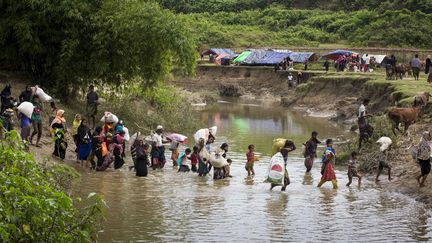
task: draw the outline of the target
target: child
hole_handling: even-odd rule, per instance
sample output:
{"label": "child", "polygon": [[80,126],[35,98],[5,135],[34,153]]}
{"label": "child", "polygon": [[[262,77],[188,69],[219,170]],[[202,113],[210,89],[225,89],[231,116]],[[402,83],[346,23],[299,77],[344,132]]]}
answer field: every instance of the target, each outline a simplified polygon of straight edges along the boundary
{"label": "child", "polygon": [[191,163],[191,168],[192,172],[197,172],[197,165],[199,160],[198,155],[199,157],[198,152],[198,147],[196,146],[193,147],[193,152],[190,157]]}
{"label": "child", "polygon": [[179,158],[179,152],[178,148],[179,144],[174,142],[172,143],[174,143],[174,147],[170,150],[172,150],[171,158],[173,162],[173,167],[175,167],[179,164],[177,162]]}
{"label": "child", "polygon": [[358,166],[357,155],[359,155],[355,152],[352,152],[351,154],[351,158],[348,163],[348,177],[349,181],[346,185],[346,186],[350,186],[352,182],[353,177],[357,177],[358,179],[358,185],[360,188],[361,184],[361,181],[362,177],[358,172]]}
{"label": "child", "polygon": [[376,181],[377,182],[381,181],[379,179],[380,174],[381,174],[383,169],[386,168],[388,169],[388,179],[389,181],[392,180],[391,173],[391,167],[388,163],[388,153],[391,147],[392,142],[390,138],[386,137],[382,137],[376,142],[381,144],[380,151],[378,158],[379,166],[379,167],[375,182]]}
{"label": "child", "polygon": [[253,168],[255,160],[254,148],[256,148],[252,144],[248,146],[248,153],[246,153],[247,161],[245,167],[246,171],[248,172],[248,176],[255,175],[255,173]]}
{"label": "child", "polygon": [[188,148],[187,148],[184,153],[183,153],[179,156],[177,161],[179,168],[178,172],[189,172],[190,170],[187,164],[186,165],[187,160],[187,156],[191,154],[191,150]]}

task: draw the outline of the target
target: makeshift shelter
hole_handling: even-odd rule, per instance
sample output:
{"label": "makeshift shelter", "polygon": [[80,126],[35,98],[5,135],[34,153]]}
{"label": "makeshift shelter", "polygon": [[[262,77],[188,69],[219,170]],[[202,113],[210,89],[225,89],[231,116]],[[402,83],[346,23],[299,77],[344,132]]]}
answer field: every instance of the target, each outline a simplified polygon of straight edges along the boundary
{"label": "makeshift shelter", "polygon": [[215,62],[217,65],[221,65],[222,59],[222,58],[229,57],[230,57],[230,55],[225,53],[221,54],[220,54],[216,57]]}
{"label": "makeshift shelter", "polygon": [[201,53],[203,55],[209,55],[211,54],[217,56],[222,54],[235,55],[235,54],[232,50],[228,49],[220,48],[212,48],[210,49],[209,49]]}
{"label": "makeshift shelter", "polygon": [[[370,58],[374,58],[377,64],[382,67],[385,67],[389,59],[390,58],[386,55],[370,54],[368,54],[369,59]],[[366,54],[363,54],[362,58],[365,58],[366,56]]]}
{"label": "makeshift shelter", "polygon": [[271,51],[261,50],[255,50],[246,58],[241,62],[241,65],[249,65],[266,66],[270,66],[282,63],[283,62],[285,58],[289,57],[290,53],[284,53]]}
{"label": "makeshift shelter", "polygon": [[324,55],[322,57],[334,60],[337,60],[341,55],[344,56],[348,56],[357,55],[359,54],[348,50],[337,50],[332,52],[331,52]]}
{"label": "makeshift shelter", "polygon": [[291,52],[289,58],[295,63],[304,63],[306,60],[310,62],[315,61],[319,58],[317,56],[315,53],[311,52]]}
{"label": "makeshift shelter", "polygon": [[253,51],[244,51],[232,61],[234,62],[232,63],[240,63],[244,61],[252,52]]}

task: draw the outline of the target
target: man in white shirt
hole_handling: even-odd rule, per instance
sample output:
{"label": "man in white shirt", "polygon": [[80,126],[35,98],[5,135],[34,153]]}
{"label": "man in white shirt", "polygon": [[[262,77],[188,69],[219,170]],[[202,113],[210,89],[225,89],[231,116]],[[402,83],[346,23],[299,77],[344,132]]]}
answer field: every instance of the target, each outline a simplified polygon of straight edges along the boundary
{"label": "man in white shirt", "polygon": [[151,153],[152,163],[152,167],[155,171],[156,168],[163,168],[166,162],[165,153],[164,155],[165,149],[165,148],[163,144],[164,142],[162,135],[163,133],[163,127],[160,125],[158,125],[155,132],[152,137],[152,148]]}
{"label": "man in white shirt", "polygon": [[366,54],[364,58],[363,56],[364,66],[364,72],[367,72],[369,70],[370,62],[370,58],[368,54]]}

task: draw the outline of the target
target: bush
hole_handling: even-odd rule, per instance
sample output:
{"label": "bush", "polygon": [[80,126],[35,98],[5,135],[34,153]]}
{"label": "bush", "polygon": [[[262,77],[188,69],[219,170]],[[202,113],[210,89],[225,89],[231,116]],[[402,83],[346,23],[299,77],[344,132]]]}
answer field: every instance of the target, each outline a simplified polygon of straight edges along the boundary
{"label": "bush", "polygon": [[102,199],[97,195],[93,193],[89,195],[87,200],[83,200],[69,196],[71,181],[79,175],[70,166],[54,164],[47,161],[40,164],[35,161],[32,155],[24,151],[25,147],[16,131],[11,131],[4,139],[0,140],[0,230],[0,238],[2,242],[83,242],[96,241],[98,227],[103,205]]}

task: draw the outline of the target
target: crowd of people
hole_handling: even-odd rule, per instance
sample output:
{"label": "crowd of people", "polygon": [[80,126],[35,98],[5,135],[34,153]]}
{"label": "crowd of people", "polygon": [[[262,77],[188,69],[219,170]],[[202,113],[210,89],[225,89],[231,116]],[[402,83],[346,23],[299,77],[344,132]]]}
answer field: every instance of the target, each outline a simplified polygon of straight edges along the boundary
{"label": "crowd of people", "polygon": [[[99,123],[96,119],[98,112],[99,97],[92,86],[90,86],[86,98],[86,118],[79,114],[75,115],[70,131],[68,131],[64,110],[57,108],[55,103],[51,100],[48,121],[50,134],[53,139],[54,148],[52,153],[54,157],[64,160],[69,145],[66,138],[68,132],[72,136],[75,147],[76,161],[82,165],[89,167],[97,171],[103,171],[110,167],[117,169],[121,168],[125,163],[127,141],[131,142],[130,152],[134,165],[129,168],[134,169],[137,176],[147,176],[149,166],[154,170],[163,168],[167,161],[165,155],[165,146],[170,143],[171,157],[173,166],[178,168],[178,172],[187,172],[191,171],[199,176],[207,176],[213,168],[213,179],[220,179],[231,177],[230,168],[232,161],[227,158],[228,144],[224,143],[215,149],[211,148],[216,138],[210,131],[206,137],[200,138],[192,149],[187,148],[180,152],[178,142],[164,136],[164,128],[159,124],[150,138],[144,137],[139,133],[134,134],[131,138],[124,122],[107,111]],[[44,130],[42,112],[46,109],[44,104],[36,93],[34,88],[27,86],[16,101],[11,94],[12,87],[8,83],[1,93],[1,117],[4,131],[10,131],[16,128],[12,118],[16,115],[19,121],[20,134],[26,144],[41,147],[40,141]],[[321,161],[321,179],[317,186],[320,187],[326,182],[330,181],[335,189],[338,188],[335,171],[336,153],[331,139],[327,139],[326,146]],[[430,142],[432,138],[430,132],[424,132],[420,141],[416,148],[416,158],[421,168],[421,173],[417,179],[420,186],[423,186],[431,168],[430,158],[431,150]],[[358,119],[360,141],[359,146],[360,151],[362,143],[372,137],[373,129],[367,122],[366,118],[371,116],[365,112],[370,100],[364,99],[359,108]],[[390,138],[384,137],[377,141],[382,144],[377,162],[378,172],[375,181],[379,181],[380,175],[384,169],[388,169],[388,179],[391,180],[391,166],[388,161],[388,154],[392,143]],[[317,132],[312,132],[311,138],[304,145],[304,153],[306,173],[310,173],[317,154],[317,148],[320,143]],[[286,169],[288,161],[288,154],[297,149],[293,141],[287,140],[278,150],[283,158],[285,167],[283,180],[279,184],[271,183],[271,189],[277,186],[282,186],[283,192],[290,183],[290,178]],[[358,152],[352,152],[348,163],[348,182],[346,186],[350,186],[354,177],[358,177],[358,183],[360,187],[362,177],[359,171]],[[254,163],[259,159],[255,154],[255,147],[252,143],[247,149],[245,169],[248,176],[255,176]],[[30,118],[18,110],[18,103],[29,102],[34,106]],[[210,153],[214,154],[215,158],[222,158],[228,162],[220,166],[214,166],[209,158]]]}

